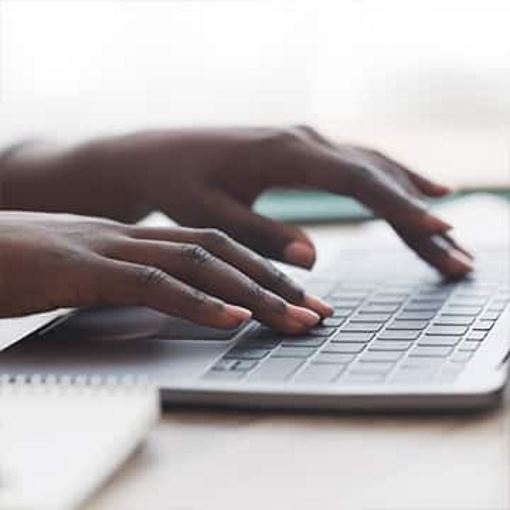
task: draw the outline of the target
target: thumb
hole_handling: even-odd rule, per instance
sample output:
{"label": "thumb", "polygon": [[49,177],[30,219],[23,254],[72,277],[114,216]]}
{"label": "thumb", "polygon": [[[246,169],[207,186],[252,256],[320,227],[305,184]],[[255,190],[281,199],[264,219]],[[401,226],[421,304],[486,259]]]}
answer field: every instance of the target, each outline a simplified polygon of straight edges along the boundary
{"label": "thumb", "polygon": [[305,233],[298,227],[278,222],[256,213],[244,205],[227,196],[217,193],[214,197],[208,196],[207,204],[212,204],[207,207],[207,224],[211,225],[224,231],[243,244],[268,257],[308,269],[314,266],[316,255],[314,245]]}

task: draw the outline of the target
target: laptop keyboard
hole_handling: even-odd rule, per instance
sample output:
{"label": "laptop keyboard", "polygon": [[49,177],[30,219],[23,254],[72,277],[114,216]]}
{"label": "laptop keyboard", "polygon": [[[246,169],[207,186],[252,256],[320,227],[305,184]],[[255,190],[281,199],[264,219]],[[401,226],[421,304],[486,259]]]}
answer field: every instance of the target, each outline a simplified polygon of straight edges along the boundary
{"label": "laptop keyboard", "polygon": [[434,283],[413,279],[406,281],[393,279],[374,282],[352,281],[334,283],[325,281],[314,282],[323,289],[321,293],[335,309],[335,314],[302,336],[286,336],[259,324],[253,327],[220,359],[202,377],[207,380],[265,383],[316,384],[381,384],[452,382],[470,361],[487,337],[510,301],[510,289],[505,277],[501,281],[479,279],[454,283]]}

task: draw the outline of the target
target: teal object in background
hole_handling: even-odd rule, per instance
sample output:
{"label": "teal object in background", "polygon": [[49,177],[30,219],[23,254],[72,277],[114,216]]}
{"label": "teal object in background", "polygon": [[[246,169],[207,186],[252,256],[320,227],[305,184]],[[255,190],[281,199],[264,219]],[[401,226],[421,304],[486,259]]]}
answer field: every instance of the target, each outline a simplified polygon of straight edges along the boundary
{"label": "teal object in background", "polygon": [[[364,221],[374,217],[368,210],[352,199],[318,191],[286,191],[274,190],[266,193],[259,198],[255,205],[255,211],[272,218],[293,223],[309,223],[350,222]],[[481,190],[459,192],[441,200],[441,202],[455,200],[461,197],[478,192],[488,192],[506,198],[510,200],[510,190]]]}

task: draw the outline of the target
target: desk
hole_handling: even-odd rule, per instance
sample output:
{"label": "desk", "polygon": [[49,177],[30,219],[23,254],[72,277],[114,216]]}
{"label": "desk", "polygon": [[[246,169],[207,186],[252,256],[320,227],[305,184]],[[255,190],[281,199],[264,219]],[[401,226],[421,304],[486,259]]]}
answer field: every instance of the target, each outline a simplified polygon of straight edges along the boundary
{"label": "desk", "polygon": [[[381,416],[278,414],[263,412],[226,412],[173,410],[166,412],[144,447],[87,506],[85,510],[201,510],[260,509],[383,510],[510,510],[510,395],[501,408],[485,414],[466,416]],[[359,237],[360,229],[374,229],[375,225],[364,227],[331,226],[314,227],[310,232],[322,248],[318,255],[330,252],[326,243],[350,242]],[[492,204],[483,199],[470,202],[463,211],[464,224],[472,227],[475,220],[481,221],[480,209],[487,211]],[[508,221],[504,208],[492,210],[503,225]],[[451,209],[443,212],[448,220],[462,219]],[[319,259],[319,266],[328,261]],[[457,221],[460,231],[464,225]]]}
{"label": "desk", "polygon": [[276,415],[268,413],[236,413],[171,411],[166,413],[144,447],[85,509],[90,510],[136,510],[149,508],[153,510],[207,510],[279,508],[283,509],[414,510],[507,510],[510,506],[510,397],[501,409],[484,415],[463,417],[381,417]]}

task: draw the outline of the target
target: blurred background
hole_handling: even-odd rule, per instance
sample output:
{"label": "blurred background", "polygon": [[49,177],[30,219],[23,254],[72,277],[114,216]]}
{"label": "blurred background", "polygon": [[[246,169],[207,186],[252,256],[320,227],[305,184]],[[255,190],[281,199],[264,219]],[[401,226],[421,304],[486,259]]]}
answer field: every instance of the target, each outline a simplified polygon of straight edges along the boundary
{"label": "blurred background", "polygon": [[510,2],[506,0],[243,0],[232,1],[212,0],[4,0],[0,2],[0,143],[37,135],[70,139],[155,127],[219,125],[255,125],[308,123],[339,141],[352,141],[379,147],[425,173],[459,187],[510,187]]}

